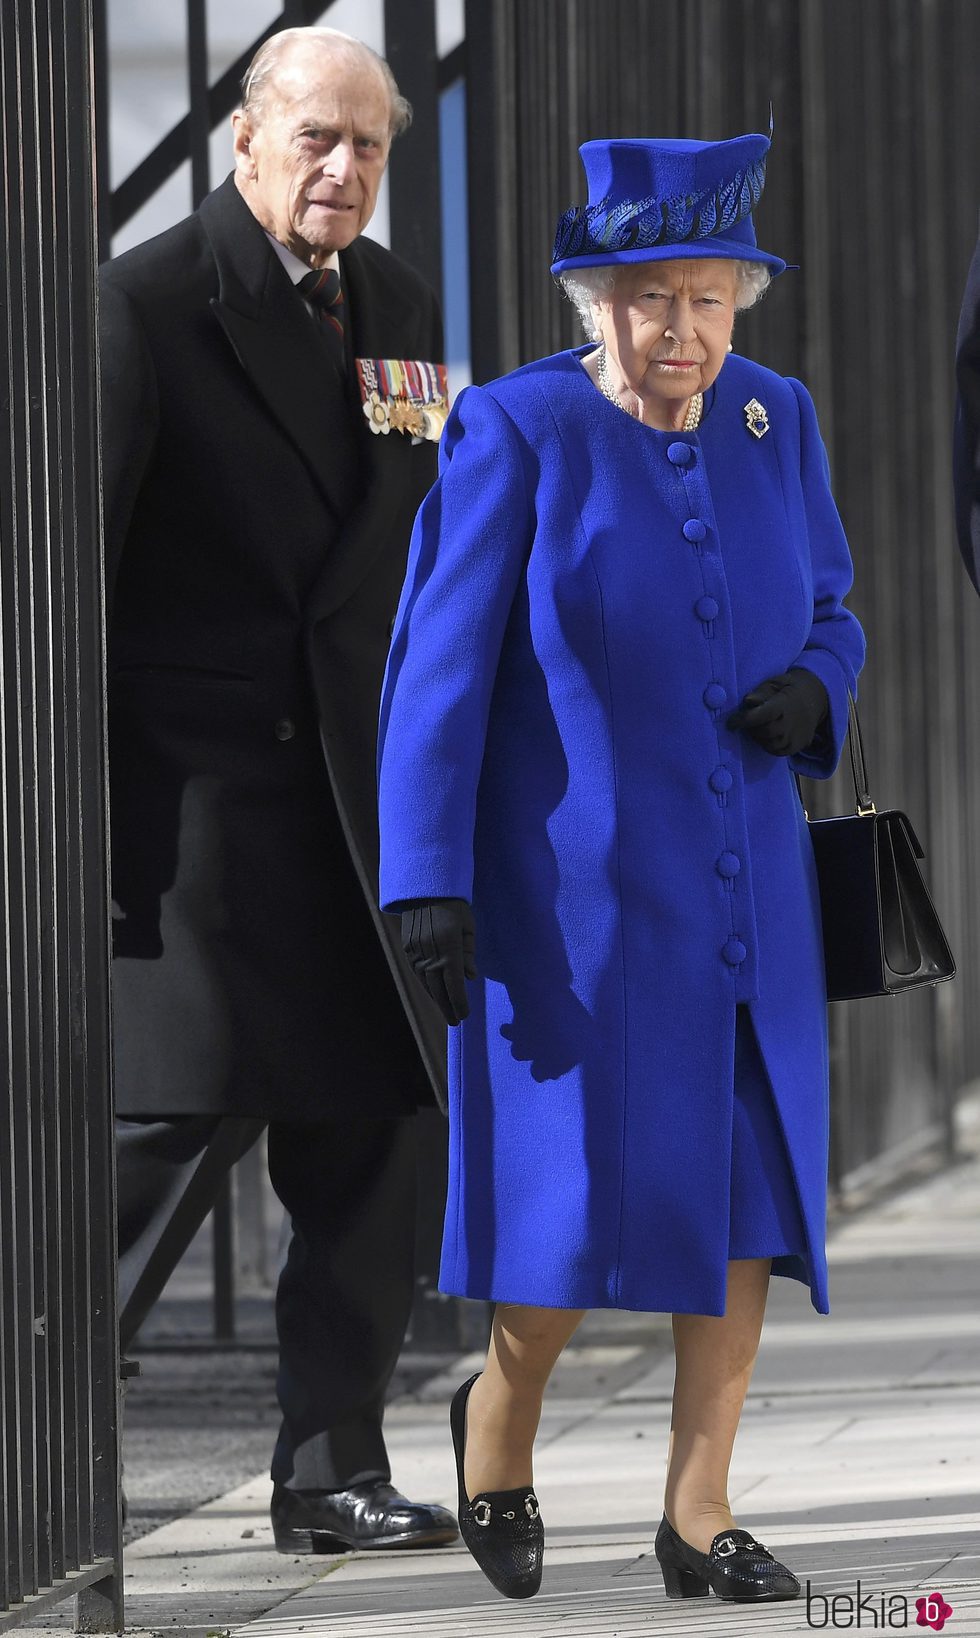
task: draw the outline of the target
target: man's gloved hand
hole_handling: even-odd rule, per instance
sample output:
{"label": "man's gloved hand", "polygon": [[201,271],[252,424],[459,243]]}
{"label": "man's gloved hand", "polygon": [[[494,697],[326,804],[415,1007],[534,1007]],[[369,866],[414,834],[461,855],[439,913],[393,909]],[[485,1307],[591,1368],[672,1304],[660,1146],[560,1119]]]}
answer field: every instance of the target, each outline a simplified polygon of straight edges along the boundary
{"label": "man's gloved hand", "polygon": [[475,925],[471,907],[466,900],[455,898],[415,900],[401,912],[401,938],[406,955],[414,971],[451,1026],[457,1025],[468,1016],[470,1010],[464,980],[478,976],[475,961]]}
{"label": "man's gloved hand", "polygon": [[727,720],[727,727],[744,731],[769,753],[775,756],[796,756],[811,745],[829,711],[829,697],[823,684],[814,673],[804,668],[795,668],[763,682],[744,697],[739,708]]}

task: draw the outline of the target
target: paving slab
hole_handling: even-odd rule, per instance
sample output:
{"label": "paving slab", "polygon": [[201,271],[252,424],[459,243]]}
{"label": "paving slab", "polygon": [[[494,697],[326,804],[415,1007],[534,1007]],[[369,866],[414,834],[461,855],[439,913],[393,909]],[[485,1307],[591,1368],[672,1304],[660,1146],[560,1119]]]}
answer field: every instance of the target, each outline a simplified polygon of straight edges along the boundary
{"label": "paving slab", "polygon": [[891,1560],[863,1552],[846,1571],[839,1563],[838,1543],[796,1543],[796,1555],[812,1565],[804,1599],[740,1611],[713,1599],[672,1603],[665,1598],[662,1583],[649,1554],[628,1560],[618,1549],[556,1549],[550,1556],[548,1578],[540,1594],[526,1605],[488,1599],[485,1581],[471,1571],[425,1579],[370,1576],[358,1587],[359,1577],[311,1588],[248,1628],[249,1638],[291,1638],[300,1633],[341,1638],[396,1638],[402,1634],[429,1634],[433,1638],[491,1638],[497,1635],[533,1635],[555,1631],[592,1638],[607,1634],[622,1638],[651,1633],[730,1635],[807,1632],[829,1623],[829,1600],[836,1598],[840,1617],[862,1599],[916,1630],[916,1598],[938,1591],[953,1611],[947,1631],[973,1636],[980,1631],[980,1587],[976,1562],[956,1567],[943,1547],[920,1537],[907,1542],[915,1559]]}
{"label": "paving slab", "polygon": [[[674,1365],[666,1333],[641,1346],[567,1354],[549,1392],[536,1458],[536,1484],[549,1534],[543,1591],[526,1605],[495,1598],[462,1548],[402,1561],[353,1557],[247,1628],[240,1638],[349,1638],[416,1633],[445,1638],[561,1632],[586,1635],[793,1633],[840,1626],[925,1631],[915,1600],[940,1592],[951,1610],[944,1629],[955,1638],[980,1638],[980,1147],[974,1122],[969,1159],[837,1224],[830,1244],[832,1315],[815,1316],[802,1286],[774,1280],[764,1338],[734,1456],[731,1495],[739,1516],[798,1571],[808,1596],[794,1602],[739,1611],[714,1600],[668,1602],[651,1548],[660,1511]],[[408,1433],[412,1450],[440,1440],[449,1466],[444,1417],[448,1394],[480,1359],[471,1355],[425,1386],[411,1412],[394,1407],[392,1443]]]}
{"label": "paving slab", "polygon": [[[536,1483],[549,1533],[543,1591],[527,1604],[499,1599],[461,1547],[416,1553],[283,1557],[274,1551],[268,1517],[269,1480],[255,1477],[141,1537],[126,1552],[127,1615],[132,1631],[200,1638],[231,1632],[245,1638],[402,1638],[488,1638],[563,1632],[568,1638],[668,1634],[796,1633],[838,1627],[931,1630],[918,1623],[916,1600],[940,1592],[952,1610],[943,1629],[950,1638],[980,1638],[980,1119],[961,1125],[967,1159],[835,1224],[830,1245],[832,1314],[818,1317],[798,1282],[774,1280],[763,1344],[735,1450],[730,1494],[739,1517],[798,1572],[809,1596],[779,1605],[734,1611],[716,1599],[668,1602],[652,1549],[661,1507],[673,1369],[668,1318],[627,1315],[592,1316],[560,1363],[549,1388],[536,1457]],[[451,1392],[482,1360],[468,1353],[401,1378],[386,1424],[397,1480],[410,1493],[454,1505],[454,1476],[446,1413]],[[64,1610],[21,1630],[66,1626]],[[247,1422],[248,1388],[243,1380],[234,1419]]]}

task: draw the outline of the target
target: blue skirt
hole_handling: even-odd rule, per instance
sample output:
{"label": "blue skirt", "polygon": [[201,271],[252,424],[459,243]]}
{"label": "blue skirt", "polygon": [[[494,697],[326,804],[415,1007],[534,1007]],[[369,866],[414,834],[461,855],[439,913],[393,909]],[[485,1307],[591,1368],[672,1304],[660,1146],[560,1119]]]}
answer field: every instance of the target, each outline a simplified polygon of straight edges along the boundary
{"label": "blue skirt", "polygon": [[803,1263],[794,1262],[805,1254],[806,1238],[795,1183],[767,1072],[759,1050],[748,1006],[737,1006],[732,1131],[729,1259],[772,1257],[793,1258],[794,1264],[773,1268],[773,1272],[806,1279]]}

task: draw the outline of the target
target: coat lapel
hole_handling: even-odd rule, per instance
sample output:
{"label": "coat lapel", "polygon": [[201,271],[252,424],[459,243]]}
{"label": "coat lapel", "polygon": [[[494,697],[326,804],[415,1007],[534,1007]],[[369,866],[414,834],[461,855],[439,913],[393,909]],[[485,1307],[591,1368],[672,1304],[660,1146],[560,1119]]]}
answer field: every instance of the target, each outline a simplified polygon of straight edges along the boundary
{"label": "coat lapel", "polygon": [[[345,601],[368,574],[380,553],[390,546],[398,525],[399,513],[428,486],[420,475],[427,451],[431,462],[432,446],[416,447],[404,433],[373,434],[358,410],[360,439],[365,477],[363,498],[342,525],[311,597],[309,611],[312,622],[324,618]],[[418,357],[425,316],[406,296],[387,266],[382,267],[357,241],[340,255],[354,357]]]}
{"label": "coat lapel", "polygon": [[200,215],[213,250],[219,277],[219,294],[210,304],[245,372],[310,469],[335,517],[341,522],[357,504],[363,486],[358,447],[364,443],[352,425],[351,406],[314,323],[258,224],[230,177],[200,206]]}

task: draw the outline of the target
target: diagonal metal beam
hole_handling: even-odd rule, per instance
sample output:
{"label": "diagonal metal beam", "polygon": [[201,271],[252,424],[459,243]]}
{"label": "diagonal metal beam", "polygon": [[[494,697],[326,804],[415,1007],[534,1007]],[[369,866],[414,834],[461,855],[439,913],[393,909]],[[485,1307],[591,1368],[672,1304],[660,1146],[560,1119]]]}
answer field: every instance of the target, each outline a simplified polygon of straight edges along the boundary
{"label": "diagonal metal beam", "polygon": [[[241,81],[255,53],[263,43],[284,27],[303,26],[316,22],[331,8],[321,0],[288,0],[280,13],[250,44],[206,92],[206,119],[201,116],[198,105],[172,127],[156,146],[112,192],[109,211],[111,233],[115,233],[128,222],[169,179],[192,154],[193,138],[197,134],[196,152],[200,153],[200,130],[213,131],[238,105]],[[191,50],[203,30],[203,21],[195,18],[196,24],[191,36]],[[199,159],[195,179],[195,203],[199,202],[196,185],[205,169]],[[192,1],[192,10],[203,12],[203,0]]]}

